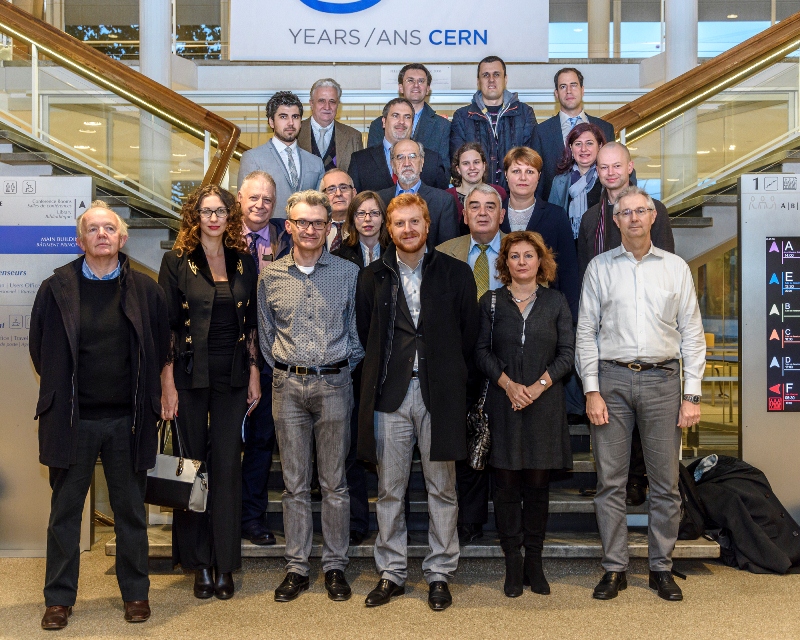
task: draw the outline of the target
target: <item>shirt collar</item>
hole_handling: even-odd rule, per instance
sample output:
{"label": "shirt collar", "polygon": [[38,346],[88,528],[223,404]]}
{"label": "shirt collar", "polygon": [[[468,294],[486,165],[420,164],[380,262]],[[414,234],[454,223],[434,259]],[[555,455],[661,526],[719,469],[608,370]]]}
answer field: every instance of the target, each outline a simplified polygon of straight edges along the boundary
{"label": "shirt collar", "polygon": [[86,260],[84,259],[82,267],[82,275],[90,280],[97,280],[102,281],[114,279],[120,276],[121,268],[120,262],[118,261],[116,268],[111,272],[101,277],[96,276],[89,266]]}
{"label": "shirt collar", "polygon": [[[623,244],[620,244],[619,246],[609,251],[610,257],[613,259],[623,256],[629,257],[631,260],[635,260],[632,253],[626,250]],[[664,258],[665,252],[654,245],[651,239],[651,246],[642,258],[642,260],[652,255],[653,257],[660,258]]]}
{"label": "shirt collar", "polygon": [[291,145],[286,145],[274,136],[271,139],[271,140],[276,150],[280,153],[284,153],[288,147],[295,155],[297,152],[297,139],[294,140]]}
{"label": "shirt collar", "polygon": [[406,190],[401,187],[399,181],[396,186],[396,195],[403,193],[408,193],[417,194],[422,184],[421,180],[418,180],[417,183],[410,188]]}
{"label": "shirt collar", "polygon": [[243,234],[246,238],[251,233],[255,233],[266,242],[270,242],[270,226],[269,221],[263,228],[257,231],[252,230],[243,222]]}
{"label": "shirt collar", "polygon": [[331,131],[335,125],[335,121],[331,122],[331,123],[328,127],[324,127],[315,120],[313,116],[311,116],[310,119],[311,126],[313,131],[318,134],[320,130],[325,129],[327,133],[327,131]]}
{"label": "shirt collar", "polygon": [[[323,243],[323,249],[321,254],[314,266],[322,266],[330,264],[331,260],[331,255]],[[284,262],[287,271],[290,266],[297,266],[294,260],[293,251],[293,247],[285,257],[278,262],[286,261]]]}
{"label": "shirt collar", "polygon": [[[415,268],[412,268],[397,257],[398,270],[402,273],[412,274],[420,270],[425,259],[425,255],[423,255],[423,257],[419,262]],[[425,249],[425,254],[427,254],[428,252],[427,245]]]}
{"label": "shirt collar", "polygon": [[[571,116],[569,116],[561,110],[559,112],[560,122],[562,126],[566,124],[568,120]],[[588,118],[586,115],[584,110],[582,109],[580,113],[578,114],[579,122],[588,122]]]}
{"label": "shirt collar", "polygon": [[[495,236],[488,244],[489,248],[493,251],[499,255],[500,246],[501,244],[500,232],[499,229]],[[479,245],[472,236],[470,236],[470,245],[469,252]]]}

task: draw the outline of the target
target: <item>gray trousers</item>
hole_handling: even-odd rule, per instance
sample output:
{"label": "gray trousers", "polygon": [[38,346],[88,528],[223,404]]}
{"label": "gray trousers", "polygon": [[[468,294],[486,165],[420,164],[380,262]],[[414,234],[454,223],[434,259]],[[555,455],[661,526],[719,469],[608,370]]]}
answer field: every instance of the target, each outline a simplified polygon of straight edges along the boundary
{"label": "gray trousers", "polygon": [[672,567],[672,553],[677,538],[680,515],[680,498],[678,487],[681,429],[677,427],[681,396],[681,387],[678,362],[666,369],[654,369],[638,372],[602,360],[599,364],[599,379],[600,393],[607,405],[609,421],[606,425],[590,426],[598,479],[595,501],[596,514],[603,547],[602,567],[607,571],[626,571],[629,563],[625,498],[631,448],[632,433],[635,423],[639,426],[650,489],[648,531],[649,565],[653,571],[669,571]]}
{"label": "gray trousers", "polygon": [[319,376],[315,375],[297,375],[276,369],[273,373],[272,403],[276,434],[279,446],[285,487],[282,500],[286,546],[285,553],[286,571],[308,576],[310,570],[309,557],[312,546],[313,525],[310,495],[312,468],[312,438],[316,440],[317,463],[322,496],[323,570],[344,569],[348,563],[350,503],[345,473],[345,462],[350,443],[350,418],[353,402],[351,372],[345,368],[337,374]]}
{"label": "gray trousers", "polygon": [[457,569],[460,552],[457,531],[458,508],[455,465],[455,461],[435,462],[430,461],[431,435],[431,418],[423,402],[418,379],[412,379],[402,405],[393,413],[375,412],[375,433],[378,463],[378,496],[376,511],[379,530],[375,545],[374,554],[377,568],[382,578],[403,586],[407,578],[407,533],[404,498],[410,475],[414,443],[418,444],[428,498],[429,526],[428,536],[430,550],[421,564],[426,582],[449,581]]}

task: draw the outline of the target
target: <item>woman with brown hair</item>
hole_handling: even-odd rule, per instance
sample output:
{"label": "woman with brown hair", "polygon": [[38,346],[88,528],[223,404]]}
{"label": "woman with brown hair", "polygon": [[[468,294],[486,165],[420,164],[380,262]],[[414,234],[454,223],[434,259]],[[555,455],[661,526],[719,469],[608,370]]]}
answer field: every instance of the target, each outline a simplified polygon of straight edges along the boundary
{"label": "woman with brown hair", "polygon": [[162,409],[163,420],[181,416],[177,423],[186,458],[206,461],[209,480],[209,499],[206,513],[174,511],[172,534],[173,563],[195,572],[194,595],[199,598],[229,599],[235,593],[232,572],[241,567],[241,427],[248,408],[260,399],[260,356],[258,344],[256,302],[257,270],[242,237],[243,222],[241,209],[232,194],[212,184],[194,190],[183,206],[181,225],[173,250],[164,254],[158,281],[165,291],[172,338],[170,362],[162,372],[162,390],[166,400]]}
{"label": "woman with brown hair", "polygon": [[[469,234],[469,229],[464,220],[464,204],[466,196],[477,186],[485,182],[487,175],[487,162],[485,153],[480,143],[474,142],[466,142],[458,149],[451,162],[451,181],[454,186],[446,189],[455,199],[460,223],[463,234]],[[502,186],[491,184],[500,196],[501,202],[506,199],[507,193]]]}
{"label": "woman with brown hair", "polygon": [[[549,508],[549,477],[551,469],[572,469],[572,460],[562,379],[571,372],[574,355],[574,336],[570,309],[564,294],[547,286],[556,276],[556,261],[540,234],[529,231],[514,231],[504,237],[496,264],[499,277],[505,286],[484,294],[480,301],[481,325],[476,350],[476,364],[490,382],[485,405],[492,435],[492,444],[489,461],[493,469],[495,520],[506,563],[505,593],[509,598],[522,595],[524,584],[529,584],[533,592],[545,595],[551,592],[542,567],[542,554]],[[492,297],[497,301],[492,314]],[[521,550],[523,545],[525,549],[524,562]]]}
{"label": "woman with brown hair", "polygon": [[355,196],[348,207],[343,227],[343,233],[344,239],[341,247],[332,253],[353,262],[362,268],[379,258],[391,240],[386,225],[386,208],[380,196],[375,191],[362,191]]}

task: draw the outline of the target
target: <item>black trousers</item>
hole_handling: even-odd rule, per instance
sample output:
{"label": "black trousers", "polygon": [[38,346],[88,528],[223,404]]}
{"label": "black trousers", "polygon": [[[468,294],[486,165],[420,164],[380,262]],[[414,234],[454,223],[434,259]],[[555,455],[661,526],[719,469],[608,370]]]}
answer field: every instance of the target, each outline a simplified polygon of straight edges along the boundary
{"label": "black trousers", "polygon": [[249,417],[242,461],[242,529],[247,533],[250,529],[254,534],[266,529],[266,514],[268,503],[268,481],[276,439],[274,422],[272,414],[272,370],[268,365],[263,368],[260,376],[262,393],[261,400]]}
{"label": "black trousers", "polygon": [[49,468],[49,480],[52,491],[50,516],[47,533],[47,555],[44,594],[46,606],[73,606],[76,601],[79,574],[81,518],[97,460],[100,454],[108,487],[110,502],[114,517],[117,548],[115,563],[117,580],[124,601],[147,600],[149,591],[147,522],[144,502],[146,479],[146,471],[136,472],[133,467],[131,421],[129,417],[94,420],[80,420],[78,428],[77,462],[67,469]]}
{"label": "black trousers", "polygon": [[479,471],[472,469],[466,460],[456,461],[456,476],[458,496],[458,525],[486,525],[488,518],[488,508],[490,477],[490,472],[486,469]]}
{"label": "black trousers", "polygon": [[369,529],[369,513],[368,492],[366,471],[361,462],[357,459],[359,399],[356,395],[354,408],[351,413],[350,433],[351,437],[351,442],[345,463],[346,476],[350,500],[350,530],[366,534]]}
{"label": "black trousers", "polygon": [[186,455],[192,459],[206,461],[209,478],[209,493],[207,510],[204,514],[178,510],[173,513],[172,541],[173,545],[173,564],[179,564],[186,570],[196,570],[216,566],[219,572],[233,572],[241,567],[241,499],[242,493],[241,452],[242,448],[241,427],[247,408],[247,387],[230,387],[232,356],[219,356],[209,355],[209,388],[179,390],[178,424]]}

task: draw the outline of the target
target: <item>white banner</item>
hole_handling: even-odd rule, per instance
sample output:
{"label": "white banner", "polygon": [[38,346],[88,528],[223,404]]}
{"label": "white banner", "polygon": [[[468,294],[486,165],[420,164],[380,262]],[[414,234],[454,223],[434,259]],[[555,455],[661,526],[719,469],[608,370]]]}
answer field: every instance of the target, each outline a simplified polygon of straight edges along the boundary
{"label": "white banner", "polygon": [[489,55],[496,55],[508,62],[547,62],[548,55],[549,0],[428,0],[230,0],[230,60],[370,62],[476,62]]}

